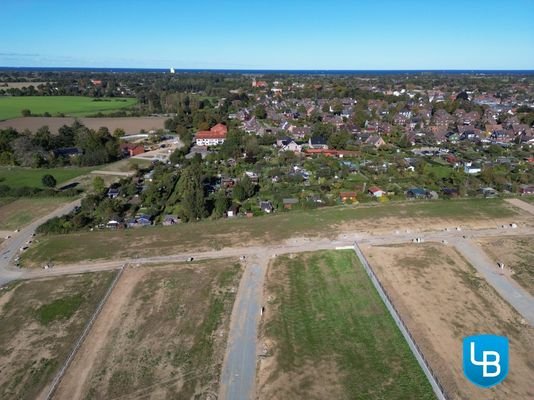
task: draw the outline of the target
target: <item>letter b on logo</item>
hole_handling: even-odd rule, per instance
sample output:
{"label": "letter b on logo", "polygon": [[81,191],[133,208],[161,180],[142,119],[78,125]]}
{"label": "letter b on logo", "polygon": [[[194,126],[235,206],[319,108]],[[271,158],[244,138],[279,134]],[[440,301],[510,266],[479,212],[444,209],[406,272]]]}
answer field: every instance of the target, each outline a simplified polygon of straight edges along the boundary
{"label": "letter b on logo", "polygon": [[494,335],[478,335],[464,338],[463,343],[463,367],[465,376],[473,383],[484,388],[488,388],[496,385],[504,380],[508,373],[509,349],[508,338]]}

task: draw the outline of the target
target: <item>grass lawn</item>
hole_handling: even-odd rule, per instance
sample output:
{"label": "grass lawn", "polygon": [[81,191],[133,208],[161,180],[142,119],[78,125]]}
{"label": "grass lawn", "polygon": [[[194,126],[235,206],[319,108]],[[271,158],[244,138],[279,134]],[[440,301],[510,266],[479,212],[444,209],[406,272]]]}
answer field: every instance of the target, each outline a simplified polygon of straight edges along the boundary
{"label": "grass lawn", "polygon": [[65,277],[18,282],[11,284],[7,289],[0,291],[0,347],[0,399],[35,399],[41,391],[51,380],[68,355],[74,343],[78,338],[91,315],[107,289],[113,276],[113,272],[101,272]]}
{"label": "grass lawn", "polygon": [[272,343],[272,354],[275,364],[269,362],[264,370],[260,364],[260,374],[265,373],[259,389],[259,398],[310,399],[324,398],[323,393],[329,393],[328,398],[361,399],[431,399],[435,398],[429,383],[354,253],[347,250],[304,253],[279,257],[269,268],[265,293],[271,300],[267,305],[267,313],[261,329],[266,340]]}
{"label": "grass lawn", "polygon": [[228,246],[260,245],[264,243],[279,243],[294,236],[327,237],[336,237],[342,231],[359,231],[384,226],[397,230],[409,225],[426,227],[440,219],[442,224],[445,219],[450,224],[463,224],[473,221],[477,223],[484,219],[503,218],[517,215],[513,208],[500,199],[473,199],[469,200],[409,202],[351,206],[330,207],[308,211],[298,210],[260,217],[198,222],[167,227],[160,226],[133,230],[81,232],[67,235],[54,235],[40,238],[40,242],[25,252],[22,258],[24,266],[38,265],[51,259],[56,262],[70,263],[84,260],[107,259],[111,258],[173,254],[177,252],[216,249]]}
{"label": "grass lawn", "polygon": [[21,187],[26,186],[31,187],[44,188],[41,181],[42,177],[47,174],[51,174],[57,180],[57,187],[61,186],[62,183],[86,174],[99,167],[76,167],[54,168],[46,169],[40,168],[4,167],[0,167],[0,185],[3,184],[12,187]]}
{"label": "grass lawn", "polygon": [[115,111],[135,105],[138,100],[131,98],[112,98],[101,101],[94,101],[94,99],[89,97],[75,96],[2,96],[0,99],[0,120],[21,117],[21,110],[28,109],[35,115],[42,114],[47,112],[53,116],[61,113],[67,116],[83,116],[100,112],[108,112]]}
{"label": "grass lawn", "polygon": [[0,205],[0,230],[12,230],[20,228],[45,215],[51,212],[65,203],[73,201],[73,198],[65,198],[58,197],[54,198],[23,198],[14,200],[4,205]]}

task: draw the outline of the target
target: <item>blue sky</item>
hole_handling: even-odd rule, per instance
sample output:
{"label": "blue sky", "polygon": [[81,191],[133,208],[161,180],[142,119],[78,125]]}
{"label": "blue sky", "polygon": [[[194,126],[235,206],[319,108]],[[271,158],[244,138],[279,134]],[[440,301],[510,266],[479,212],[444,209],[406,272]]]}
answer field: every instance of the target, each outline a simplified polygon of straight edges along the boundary
{"label": "blue sky", "polygon": [[0,0],[0,66],[36,66],[141,67],[277,69],[534,69],[534,0],[351,0],[264,0],[260,1],[228,0],[165,1],[115,0]]}

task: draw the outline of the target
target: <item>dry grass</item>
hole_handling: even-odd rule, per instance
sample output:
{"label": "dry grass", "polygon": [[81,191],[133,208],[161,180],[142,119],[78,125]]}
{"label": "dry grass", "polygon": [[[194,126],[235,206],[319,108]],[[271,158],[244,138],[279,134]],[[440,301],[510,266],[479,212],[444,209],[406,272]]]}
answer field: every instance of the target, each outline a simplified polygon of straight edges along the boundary
{"label": "dry grass", "polygon": [[114,309],[104,309],[87,340],[87,348],[82,348],[58,391],[58,399],[128,399],[148,396],[152,399],[175,398],[185,399],[202,398],[208,393],[217,393],[220,373],[226,344],[229,320],[236,291],[242,270],[240,265],[231,260],[218,260],[193,264],[127,269],[109,300]]}
{"label": "dry grass", "polygon": [[14,283],[0,291],[0,399],[34,399],[50,381],[54,374],[63,363],[87,321],[105,292],[112,277],[112,272],[103,272],[65,277],[44,279]]}
{"label": "dry grass", "polygon": [[[496,292],[452,247],[429,243],[421,245],[386,246],[375,247],[365,246],[363,250],[395,304],[430,364],[452,399],[522,399],[533,398],[534,394],[531,383],[534,370],[534,355],[531,350],[534,339],[534,329],[523,324],[521,316],[507,303]],[[504,335],[510,339],[510,373],[503,383],[491,389],[481,389],[468,382],[462,371],[462,341],[464,337],[481,333]]]}
{"label": "dry grass", "polygon": [[496,262],[504,263],[507,271],[512,270],[511,276],[524,288],[534,296],[534,236],[523,236],[521,237],[512,237],[494,238],[480,239],[479,242],[490,257]]}

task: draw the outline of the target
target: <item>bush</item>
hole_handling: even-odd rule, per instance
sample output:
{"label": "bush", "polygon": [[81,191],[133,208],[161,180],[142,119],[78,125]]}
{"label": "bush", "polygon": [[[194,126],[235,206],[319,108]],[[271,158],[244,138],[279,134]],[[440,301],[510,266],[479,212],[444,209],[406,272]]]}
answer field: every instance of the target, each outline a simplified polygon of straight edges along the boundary
{"label": "bush", "polygon": [[42,177],[42,183],[45,187],[52,188],[56,186],[57,182],[55,178],[52,175],[48,174],[47,174]]}

